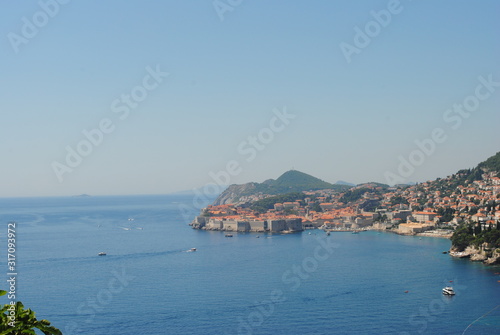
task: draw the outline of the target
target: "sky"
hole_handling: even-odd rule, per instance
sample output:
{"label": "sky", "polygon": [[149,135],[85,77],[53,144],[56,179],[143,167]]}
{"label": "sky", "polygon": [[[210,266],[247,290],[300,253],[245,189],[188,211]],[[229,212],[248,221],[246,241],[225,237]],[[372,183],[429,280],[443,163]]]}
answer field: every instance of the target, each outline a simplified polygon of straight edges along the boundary
{"label": "sky", "polygon": [[444,177],[464,168],[470,168],[499,151],[500,60],[498,1],[432,1],[420,0],[362,1],[250,0],[148,1],[71,1],[67,0],[1,1],[0,19],[0,150],[3,162],[0,175],[0,197],[145,194],[164,194],[217,184],[261,182],[294,168],[332,183],[341,180],[356,183],[373,181],[386,183],[419,182]]}

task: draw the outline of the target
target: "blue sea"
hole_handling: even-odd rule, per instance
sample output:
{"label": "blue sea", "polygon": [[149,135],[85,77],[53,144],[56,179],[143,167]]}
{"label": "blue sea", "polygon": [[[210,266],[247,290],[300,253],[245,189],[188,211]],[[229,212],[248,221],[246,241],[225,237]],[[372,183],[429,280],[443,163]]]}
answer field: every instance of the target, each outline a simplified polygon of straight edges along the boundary
{"label": "blue sea", "polygon": [[[273,334],[500,334],[500,268],[452,258],[442,252],[449,249],[450,241],[445,239],[409,237],[377,232],[333,233],[329,236],[317,229],[295,234],[236,234],[230,239],[224,233],[193,230],[187,224],[197,212],[190,194],[156,196],[82,197],[0,199],[0,219],[4,228],[0,229],[2,271],[7,278],[6,245],[7,222],[17,221],[17,299],[36,312],[39,319],[48,319],[65,334],[119,335],[156,334]],[[441,288],[453,285],[458,295],[447,298],[441,294]],[[7,297],[3,295],[1,303],[7,303]],[[98,252],[106,252],[107,256],[98,256]]]}

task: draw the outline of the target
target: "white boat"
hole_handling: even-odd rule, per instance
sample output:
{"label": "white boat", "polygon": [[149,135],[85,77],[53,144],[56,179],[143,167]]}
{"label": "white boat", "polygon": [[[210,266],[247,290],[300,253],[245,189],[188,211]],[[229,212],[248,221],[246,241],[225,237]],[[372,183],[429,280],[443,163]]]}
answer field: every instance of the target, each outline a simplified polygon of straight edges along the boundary
{"label": "white boat", "polygon": [[191,249],[187,251],[189,252],[195,252],[198,250],[195,248],[191,248]]}
{"label": "white boat", "polygon": [[442,289],[443,296],[444,295],[455,295],[455,293],[453,289],[453,287],[446,287]]}
{"label": "white boat", "polygon": [[100,252],[99,251],[98,256],[104,256],[107,254],[104,252]]}

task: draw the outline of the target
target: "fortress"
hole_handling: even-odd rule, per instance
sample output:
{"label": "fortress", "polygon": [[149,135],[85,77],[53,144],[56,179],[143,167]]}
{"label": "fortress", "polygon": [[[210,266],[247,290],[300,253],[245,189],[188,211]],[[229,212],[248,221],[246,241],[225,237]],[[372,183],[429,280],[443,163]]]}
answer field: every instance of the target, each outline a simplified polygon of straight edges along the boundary
{"label": "fortress", "polygon": [[194,229],[242,232],[297,232],[303,230],[302,219],[298,218],[290,219],[279,219],[257,220],[236,220],[220,218],[214,218],[202,216],[197,216],[191,224]]}

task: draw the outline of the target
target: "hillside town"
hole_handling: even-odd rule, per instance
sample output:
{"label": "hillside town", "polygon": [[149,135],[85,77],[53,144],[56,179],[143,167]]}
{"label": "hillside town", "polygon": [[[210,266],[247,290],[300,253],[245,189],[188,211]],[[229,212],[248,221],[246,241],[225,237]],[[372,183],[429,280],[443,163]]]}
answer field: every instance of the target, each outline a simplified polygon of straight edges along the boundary
{"label": "hillside town", "polygon": [[[449,177],[414,185],[399,185],[392,187],[383,184],[369,183],[356,186],[344,192],[328,189],[302,192],[294,195],[295,201],[280,201],[280,196],[264,194],[254,194],[245,198],[246,202],[235,204],[226,204],[209,206],[190,224],[196,229],[244,232],[295,232],[310,228],[320,228],[326,231],[353,231],[369,229],[383,230],[408,235],[421,234],[429,236],[450,237],[454,229],[463,223],[471,223],[482,228],[497,227],[500,222],[500,179],[495,172],[485,172],[475,169],[461,171]],[[259,206],[264,200],[267,207]]]}

